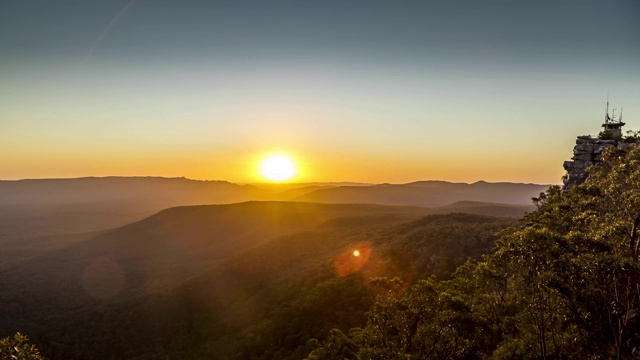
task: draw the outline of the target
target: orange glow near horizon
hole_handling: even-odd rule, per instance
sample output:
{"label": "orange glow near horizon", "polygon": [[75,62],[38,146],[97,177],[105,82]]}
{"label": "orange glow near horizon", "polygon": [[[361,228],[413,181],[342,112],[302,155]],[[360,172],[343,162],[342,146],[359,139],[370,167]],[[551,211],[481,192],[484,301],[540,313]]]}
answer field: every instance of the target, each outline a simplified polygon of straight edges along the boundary
{"label": "orange glow near horizon", "polygon": [[[277,182],[263,177],[260,171],[261,164],[269,154],[281,154],[290,157],[295,164],[296,172],[290,179],[280,181],[301,183],[316,182],[405,183],[423,180],[437,180],[472,183],[481,180],[492,182],[560,183],[563,170],[561,166],[544,166],[551,156],[526,158],[504,153],[498,160],[497,155],[484,151],[484,158],[475,162],[464,153],[453,150],[441,156],[431,156],[427,162],[424,157],[434,151],[416,152],[404,157],[392,150],[366,152],[347,148],[325,148],[295,143],[276,146],[269,144],[238,145],[219,150],[213,150],[207,146],[195,145],[185,146],[177,151],[171,148],[139,149],[128,147],[115,148],[102,144],[83,147],[73,143],[64,148],[47,147],[49,151],[43,152],[37,146],[29,146],[25,143],[10,156],[0,157],[0,180],[16,180],[28,178],[68,178],[92,176],[141,176],[184,177],[196,180],[221,180],[236,183]],[[566,155],[558,149],[554,163],[561,164]]]}
{"label": "orange glow near horizon", "polygon": [[274,182],[283,182],[292,179],[297,173],[297,168],[295,163],[290,156],[280,154],[273,154],[275,155],[270,155],[263,159],[260,164],[260,175],[267,180]]}

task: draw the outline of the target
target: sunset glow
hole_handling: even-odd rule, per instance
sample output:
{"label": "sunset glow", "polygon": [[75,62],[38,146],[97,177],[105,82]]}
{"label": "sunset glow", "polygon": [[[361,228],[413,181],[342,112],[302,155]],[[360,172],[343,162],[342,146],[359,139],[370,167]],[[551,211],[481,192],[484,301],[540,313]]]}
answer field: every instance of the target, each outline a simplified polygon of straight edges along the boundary
{"label": "sunset glow", "polygon": [[297,170],[294,162],[289,156],[278,154],[276,155],[270,155],[263,160],[260,165],[260,173],[265,179],[276,182],[285,181],[295,177]]}
{"label": "sunset glow", "polygon": [[232,359],[509,358],[640,358],[640,229],[640,70],[640,0],[476,0],[436,1],[342,0],[302,1],[112,0],[104,1],[0,0],[0,306],[0,358],[110,360],[114,358]]}
{"label": "sunset glow", "polygon": [[[376,1],[283,2],[282,8],[269,3],[189,1],[179,2],[121,0],[38,6],[22,1],[9,2],[0,12],[3,86],[0,90],[0,138],[4,156],[0,156],[0,180],[105,176],[156,176],[249,183],[265,181],[395,183],[431,180],[472,183],[478,181],[559,184],[576,134],[598,134],[608,91],[613,109],[623,106],[628,129],[638,129],[640,78],[636,63],[640,53],[636,1],[615,7],[604,1],[594,2],[577,11],[579,1],[531,2],[532,11],[523,11],[514,4],[484,13],[485,2],[419,2],[403,3]],[[297,164],[287,175],[263,175],[258,157],[288,150]],[[40,18],[67,25],[53,28]],[[604,18],[616,21],[594,28]]]}

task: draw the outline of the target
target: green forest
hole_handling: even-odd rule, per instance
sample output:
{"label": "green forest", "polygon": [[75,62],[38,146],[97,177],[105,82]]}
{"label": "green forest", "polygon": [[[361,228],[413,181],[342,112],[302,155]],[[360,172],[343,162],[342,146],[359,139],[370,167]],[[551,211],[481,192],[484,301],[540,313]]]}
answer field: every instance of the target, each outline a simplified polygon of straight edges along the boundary
{"label": "green forest", "polygon": [[589,169],[589,181],[565,191],[556,185],[532,200],[537,208],[520,220],[460,213],[419,216],[415,214],[370,214],[335,218],[304,230],[279,236],[217,263],[208,271],[164,292],[130,294],[108,302],[98,302],[48,319],[44,330],[35,315],[19,330],[29,336],[29,342],[21,335],[3,339],[1,353],[3,359],[16,340],[27,350],[51,359],[91,358],[102,359],[415,359],[635,359],[640,351],[640,326],[637,316],[640,300],[639,234],[640,216],[640,150],[625,151],[607,150],[600,166]]}
{"label": "green forest", "polygon": [[306,359],[604,359],[637,359],[640,351],[640,331],[637,314],[640,303],[640,279],[638,227],[640,223],[640,149],[628,152],[609,150],[601,166],[590,168],[588,182],[565,191],[556,186],[533,201],[539,209],[525,217],[526,223],[520,230],[513,229],[505,231],[490,254],[477,261],[472,260],[459,267],[450,280],[440,281],[433,277],[419,280],[404,293],[402,283],[398,278],[371,278],[366,285],[378,293],[364,325],[345,332],[334,328],[327,339],[313,344],[317,346]]}

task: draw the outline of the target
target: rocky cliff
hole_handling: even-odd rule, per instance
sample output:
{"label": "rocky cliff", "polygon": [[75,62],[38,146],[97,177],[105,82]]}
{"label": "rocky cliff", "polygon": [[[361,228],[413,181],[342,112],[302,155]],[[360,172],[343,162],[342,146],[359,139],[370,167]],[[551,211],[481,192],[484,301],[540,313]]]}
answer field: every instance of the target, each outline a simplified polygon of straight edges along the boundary
{"label": "rocky cliff", "polygon": [[610,147],[627,150],[637,145],[636,143],[628,143],[622,140],[607,140],[596,138],[587,135],[577,137],[576,144],[573,150],[573,156],[571,161],[565,161],[563,166],[567,173],[563,181],[565,189],[573,185],[581,184],[586,180],[588,176],[585,170],[591,166],[597,166],[601,161],[603,152]]}

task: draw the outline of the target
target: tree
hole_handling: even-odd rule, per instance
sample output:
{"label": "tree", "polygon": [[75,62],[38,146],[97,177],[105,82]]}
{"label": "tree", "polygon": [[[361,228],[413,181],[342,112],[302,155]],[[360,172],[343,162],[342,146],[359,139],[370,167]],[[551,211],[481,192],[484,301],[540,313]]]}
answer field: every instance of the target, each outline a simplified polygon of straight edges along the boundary
{"label": "tree", "polygon": [[309,360],[323,360],[346,359],[350,359],[359,360],[357,353],[358,348],[348,336],[338,329],[332,329],[329,336],[322,347],[316,339],[311,339],[309,343],[316,348],[316,349],[311,352],[307,358]]}
{"label": "tree", "polygon": [[39,353],[39,351],[33,344],[29,344],[26,336],[18,332],[13,337],[8,337],[0,339],[0,360],[45,360]]}
{"label": "tree", "polygon": [[631,150],[609,149],[604,153],[601,165],[590,169],[588,181],[567,191],[555,186],[533,200],[538,210],[526,216],[527,225],[522,228],[505,231],[495,245],[494,252],[477,261],[470,261],[458,269],[451,280],[438,282],[434,279],[416,281],[408,290],[400,280],[375,279],[370,282],[377,290],[378,296],[364,328],[351,332],[348,340],[357,345],[359,358],[376,359],[546,359],[597,358],[626,359],[637,358],[640,353],[640,260],[640,148]]}

